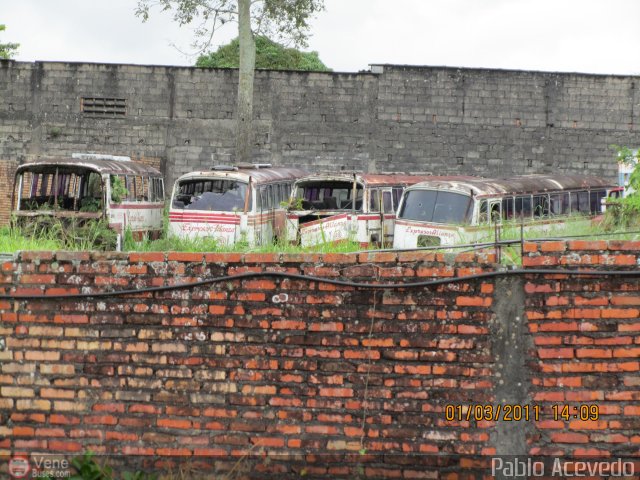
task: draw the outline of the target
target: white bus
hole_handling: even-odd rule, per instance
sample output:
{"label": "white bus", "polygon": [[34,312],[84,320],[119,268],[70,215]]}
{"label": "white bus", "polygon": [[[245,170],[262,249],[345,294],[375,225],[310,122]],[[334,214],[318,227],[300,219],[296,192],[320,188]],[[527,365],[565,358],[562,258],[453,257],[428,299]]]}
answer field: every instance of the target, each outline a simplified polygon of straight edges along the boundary
{"label": "white bus", "polygon": [[408,186],[433,177],[426,174],[405,174],[391,173],[387,174],[343,173],[334,174],[313,174],[297,180],[294,185],[287,214],[287,237],[290,242],[308,246],[330,242],[355,241],[365,248],[371,245],[391,245],[393,241],[395,214],[403,190]]}
{"label": "white bus", "polygon": [[394,248],[402,249],[473,242],[488,237],[494,225],[512,222],[527,229],[536,228],[543,230],[567,221],[573,216],[577,219],[590,219],[603,212],[603,199],[620,195],[620,188],[610,182],[600,178],[576,175],[527,175],[499,179],[462,177],[422,182],[406,189],[401,200],[395,227]]}
{"label": "white bus", "polygon": [[43,218],[56,218],[66,222],[74,221],[81,224],[91,220],[105,219],[118,236],[116,248],[121,245],[122,236],[126,230],[130,230],[135,240],[140,240],[144,237],[159,238],[162,232],[164,200],[164,184],[161,172],[150,166],[132,161],[129,157],[93,154],[73,154],[72,158],[44,159],[23,164],[17,167],[12,198],[12,214],[15,222],[22,227]]}
{"label": "white bus", "polygon": [[192,172],[184,175],[176,180],[173,190],[169,213],[169,234],[183,238],[210,237],[223,244],[230,245],[245,240],[250,246],[268,244],[285,234],[285,209],[294,181],[308,172],[294,168],[273,167],[269,164],[240,164],[236,166],[215,166],[209,171]]}

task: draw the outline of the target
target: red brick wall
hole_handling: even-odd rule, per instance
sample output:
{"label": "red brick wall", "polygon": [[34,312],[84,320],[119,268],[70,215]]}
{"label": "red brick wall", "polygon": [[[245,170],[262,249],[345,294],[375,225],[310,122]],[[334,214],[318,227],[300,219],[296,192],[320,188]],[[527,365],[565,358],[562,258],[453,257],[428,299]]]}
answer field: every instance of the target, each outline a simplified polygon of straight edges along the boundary
{"label": "red brick wall", "polygon": [[[531,449],[532,453],[600,455],[604,457],[637,456],[640,449],[640,291],[638,277],[611,276],[603,277],[556,277],[548,275],[528,278],[525,285],[528,324],[536,347],[531,357],[535,362],[531,393],[533,401],[552,411],[552,405],[569,405],[570,420],[554,420],[550,414],[537,427]],[[640,259],[640,242],[569,241],[526,245],[525,266],[535,268],[546,266],[576,269],[637,270]],[[574,406],[595,405],[600,414],[598,420],[582,421]]]}
{"label": "red brick wall", "polygon": [[[446,479],[486,465],[478,456],[513,453],[511,437],[523,442],[526,454],[595,454],[614,457],[637,455],[640,438],[640,390],[638,356],[640,350],[639,289],[636,277],[586,278],[530,274],[503,279],[487,278],[433,287],[373,291],[298,279],[249,278],[172,291],[88,299],[0,300],[0,336],[7,344],[0,356],[0,454],[51,452],[76,454],[89,449],[96,452],[208,458],[222,468],[232,468],[237,456],[248,452],[257,472],[291,472],[308,475],[354,475],[418,478],[435,469]],[[493,254],[448,255],[424,253],[315,254],[59,253],[25,253],[1,266],[4,293],[84,293],[168,285],[240,273],[269,271],[295,273],[354,281],[403,283],[493,271]],[[635,269],[639,244],[591,242],[526,244],[525,266]],[[542,409],[538,421],[496,422],[461,413],[463,419],[448,421],[445,416],[446,405],[495,405],[515,401],[504,382],[517,381],[521,403]],[[553,419],[553,405],[597,404],[598,420]],[[518,304],[527,317],[510,317],[510,304]],[[522,292],[511,301],[505,286]],[[522,325],[518,334],[503,326]]]}

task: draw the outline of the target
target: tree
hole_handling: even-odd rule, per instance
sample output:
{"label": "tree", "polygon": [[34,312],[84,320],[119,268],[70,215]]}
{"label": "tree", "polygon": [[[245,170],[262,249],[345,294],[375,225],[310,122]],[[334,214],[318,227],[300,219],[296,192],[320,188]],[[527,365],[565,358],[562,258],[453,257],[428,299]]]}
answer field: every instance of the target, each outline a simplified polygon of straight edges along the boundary
{"label": "tree", "polygon": [[[13,57],[19,46],[19,44],[15,43],[0,43],[0,59],[9,59]],[[0,31],[4,31],[6,28],[4,24],[0,24]]]}
{"label": "tree", "polygon": [[291,41],[297,46],[306,46],[309,18],[324,8],[324,0],[138,0],[136,14],[146,21],[149,17],[150,9],[157,5],[164,11],[173,11],[175,21],[182,25],[197,21],[195,46],[202,52],[210,44],[216,29],[228,22],[237,22],[239,37],[239,77],[237,107],[236,140],[236,161],[241,162],[251,161],[252,146],[253,86],[256,50],[254,35],[265,35],[276,40],[287,39]]}
{"label": "tree", "polygon": [[[282,70],[317,71],[332,71],[320,60],[317,52],[305,52],[292,48],[288,48],[263,36],[255,36],[256,55],[255,68],[261,69]],[[228,44],[221,46],[218,50],[202,55],[197,59],[196,66],[206,68],[239,68],[239,41],[237,37]]]}

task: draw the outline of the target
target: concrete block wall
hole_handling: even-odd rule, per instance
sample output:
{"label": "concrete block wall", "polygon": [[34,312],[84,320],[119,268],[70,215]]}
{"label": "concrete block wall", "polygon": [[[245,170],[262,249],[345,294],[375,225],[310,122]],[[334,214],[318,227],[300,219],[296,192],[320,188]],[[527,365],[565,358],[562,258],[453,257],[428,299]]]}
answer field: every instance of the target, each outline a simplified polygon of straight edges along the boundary
{"label": "concrete block wall", "polygon": [[[254,159],[284,166],[301,166],[311,170],[420,171],[485,175],[532,173],[587,173],[614,179],[616,168],[611,144],[637,146],[640,142],[638,131],[639,99],[637,77],[386,65],[375,68],[378,73],[326,73],[257,71],[255,83],[255,120]],[[19,162],[42,157],[61,157],[80,150],[160,159],[169,186],[177,176],[195,169],[208,169],[212,164],[233,163],[237,71],[180,67],[45,62],[27,63],[2,60],[0,64],[0,161]],[[82,97],[125,99],[127,115],[106,117],[81,112]],[[5,204],[0,206],[0,221],[7,216]],[[0,185],[12,180],[1,176]]]}
{"label": "concrete block wall", "polygon": [[[525,274],[470,279],[439,286],[376,291],[309,280],[274,277],[247,277],[188,288],[93,298],[53,298],[59,295],[176,285],[215,277],[269,271],[366,282],[399,283],[472,275],[496,269],[494,254],[447,255],[421,252],[345,254],[265,254],[26,252],[2,264],[0,311],[0,336],[6,346],[0,353],[0,455],[51,453],[74,456],[85,450],[114,455],[127,454],[118,461],[147,461],[147,468],[165,468],[173,462],[201,460],[212,468],[229,471],[243,454],[252,466],[246,475],[264,479],[264,475],[321,477],[362,475],[368,478],[486,478],[493,455],[558,456],[571,460],[586,455],[634,462],[640,441],[638,372],[640,285],[636,276],[578,277],[557,271],[562,267],[635,272],[640,258],[639,242],[549,242],[525,245]],[[43,295],[40,299],[17,299],[21,295]]]}

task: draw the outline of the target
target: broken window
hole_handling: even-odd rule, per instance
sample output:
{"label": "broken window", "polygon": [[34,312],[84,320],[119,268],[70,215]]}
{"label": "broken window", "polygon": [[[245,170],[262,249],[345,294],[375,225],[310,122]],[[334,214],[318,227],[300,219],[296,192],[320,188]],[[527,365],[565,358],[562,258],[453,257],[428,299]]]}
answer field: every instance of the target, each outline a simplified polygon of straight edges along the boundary
{"label": "broken window", "polygon": [[[172,204],[174,208],[181,208],[191,210],[226,211],[243,211],[247,189],[246,183],[229,180],[215,179],[217,180],[191,180],[183,182],[178,186],[178,190],[173,200]],[[269,197],[267,192],[263,192],[263,202],[267,202]]]}

